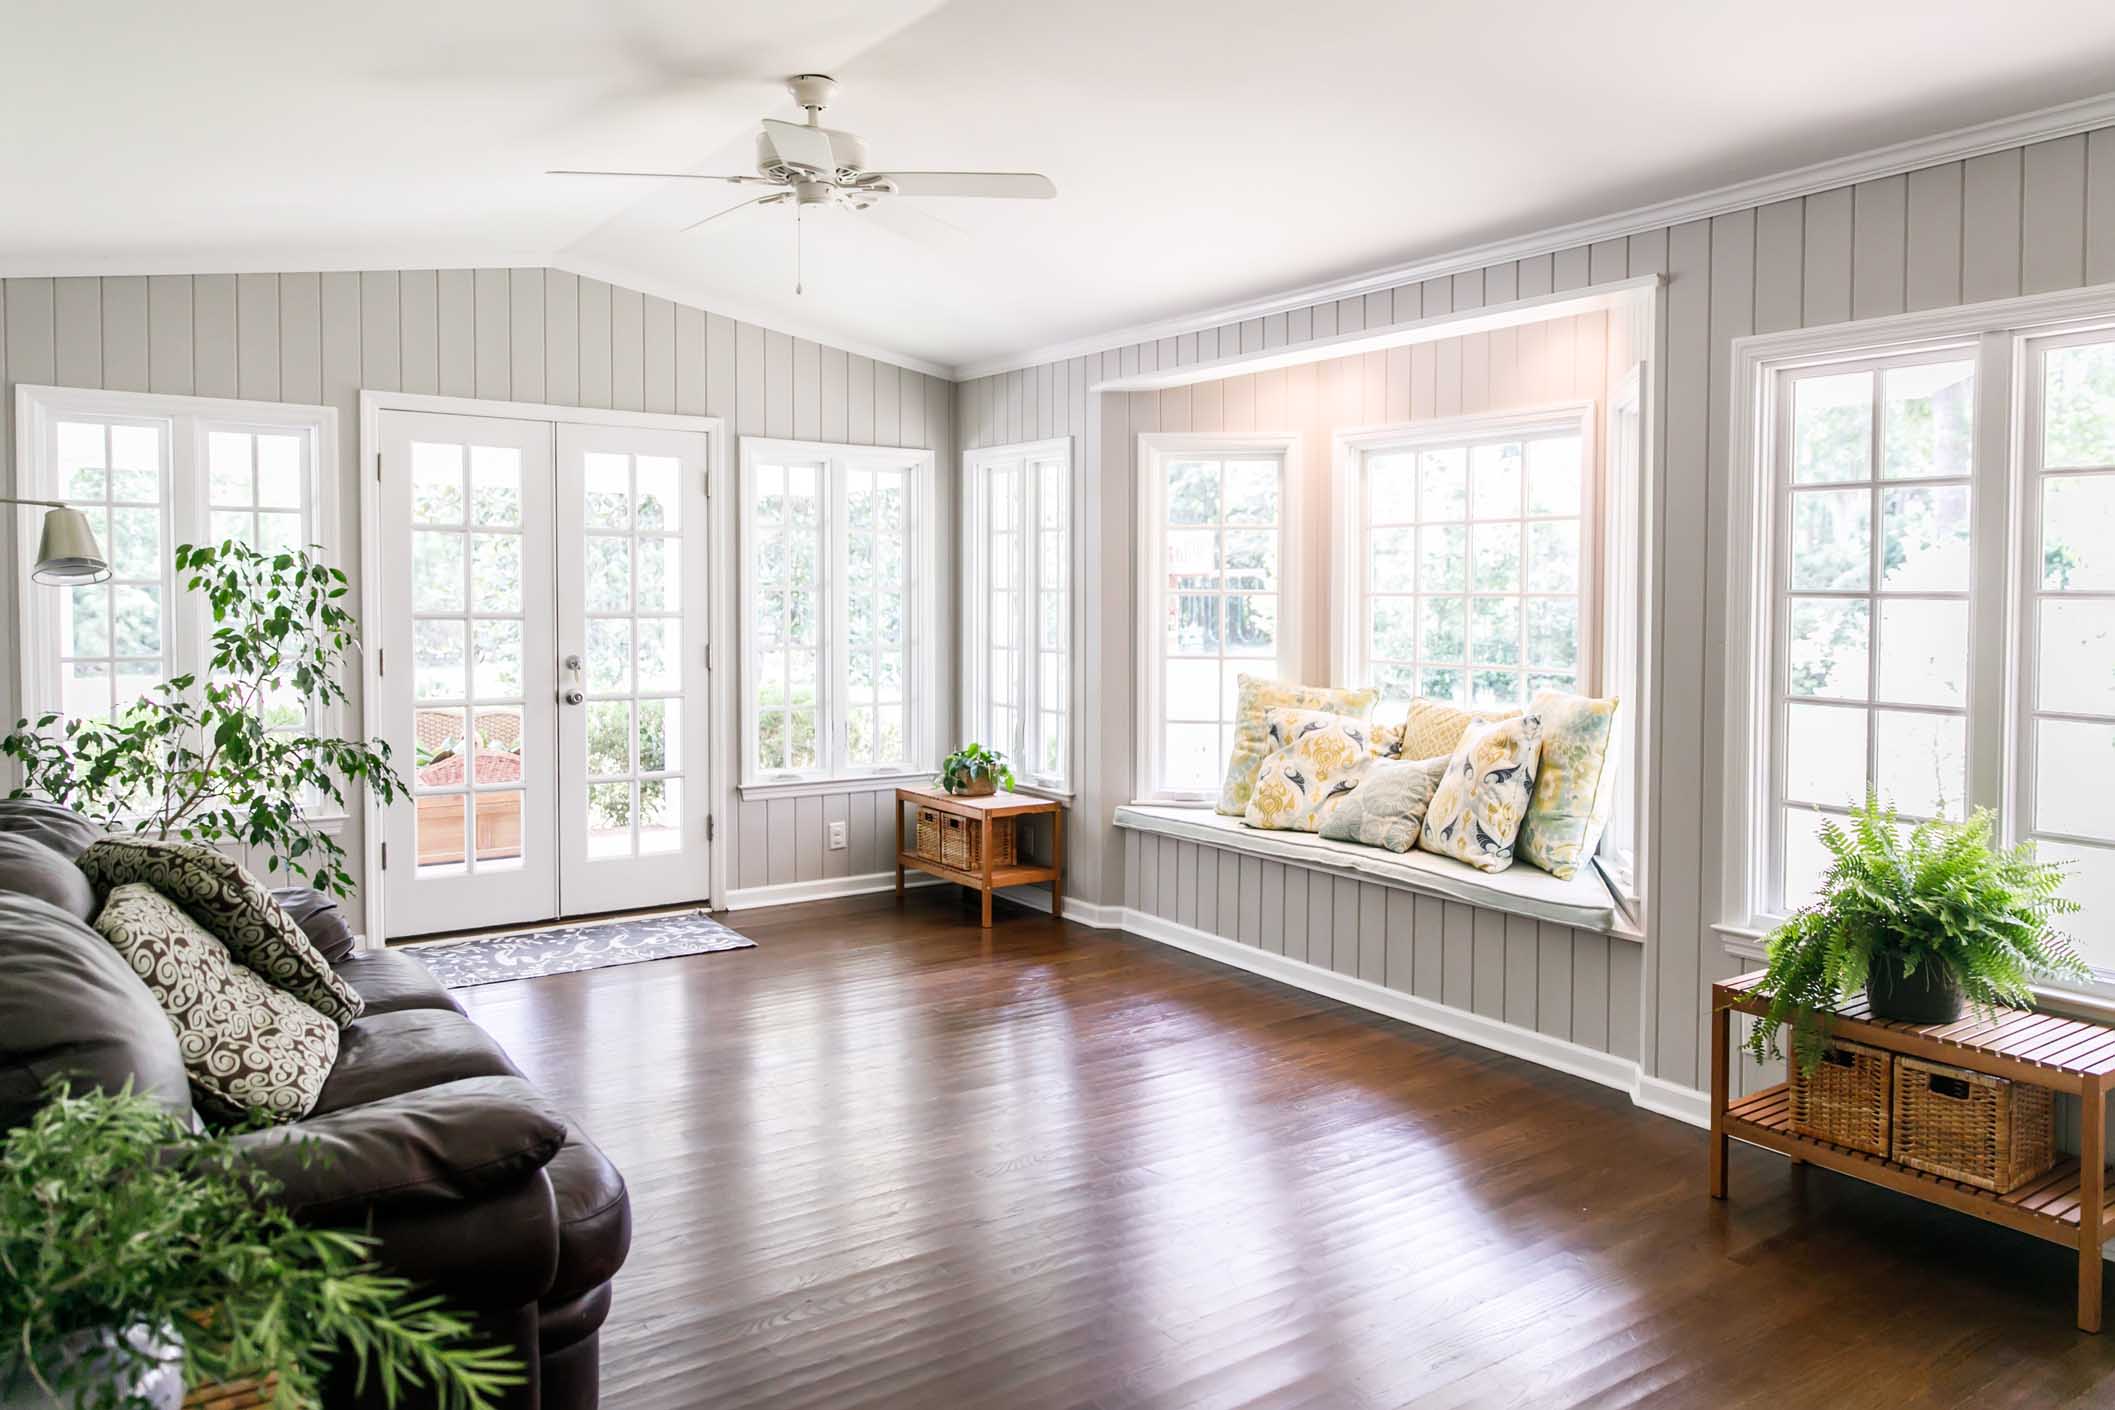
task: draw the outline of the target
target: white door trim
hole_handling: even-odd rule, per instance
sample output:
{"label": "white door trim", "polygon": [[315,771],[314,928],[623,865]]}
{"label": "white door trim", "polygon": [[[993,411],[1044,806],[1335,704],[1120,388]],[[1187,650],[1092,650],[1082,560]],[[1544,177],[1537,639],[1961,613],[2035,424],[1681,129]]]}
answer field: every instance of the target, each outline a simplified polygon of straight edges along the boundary
{"label": "white door trim", "polygon": [[[361,624],[381,622],[381,564],[376,560],[382,539],[380,497],[371,491],[379,476],[379,420],[384,412],[407,411],[603,426],[637,427],[703,433],[708,437],[707,543],[712,551],[732,537],[721,532],[731,490],[727,420],[723,417],[638,412],[481,398],[467,398],[363,389],[360,394],[359,451],[353,475],[359,487]],[[707,565],[714,596],[711,606],[707,691],[712,715],[706,792],[716,828],[710,852],[710,899],[715,906],[727,897],[726,848],[716,840],[717,818],[732,813],[729,784],[737,766],[726,733],[733,705],[731,656],[723,644],[733,640],[732,584],[724,561]],[[383,943],[386,888],[381,863],[382,818],[373,796],[363,798],[364,852],[360,866],[366,919],[362,944],[377,947]],[[380,698],[374,654],[362,651],[359,733],[371,738],[370,703]]]}

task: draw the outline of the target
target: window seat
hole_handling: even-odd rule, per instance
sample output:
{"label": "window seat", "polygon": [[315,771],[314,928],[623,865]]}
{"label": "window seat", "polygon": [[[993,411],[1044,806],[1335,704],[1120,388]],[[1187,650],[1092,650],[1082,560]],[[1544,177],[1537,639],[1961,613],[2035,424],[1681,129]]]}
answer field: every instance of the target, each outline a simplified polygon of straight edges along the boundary
{"label": "window seat", "polygon": [[1117,826],[1292,863],[1342,875],[1355,875],[1482,908],[1604,933],[1616,933],[1618,911],[1597,870],[1588,866],[1569,882],[1523,862],[1497,873],[1487,873],[1460,862],[1416,849],[1402,855],[1380,848],[1323,839],[1315,834],[1252,829],[1239,819],[1200,808],[1136,804],[1117,807],[1114,819]]}

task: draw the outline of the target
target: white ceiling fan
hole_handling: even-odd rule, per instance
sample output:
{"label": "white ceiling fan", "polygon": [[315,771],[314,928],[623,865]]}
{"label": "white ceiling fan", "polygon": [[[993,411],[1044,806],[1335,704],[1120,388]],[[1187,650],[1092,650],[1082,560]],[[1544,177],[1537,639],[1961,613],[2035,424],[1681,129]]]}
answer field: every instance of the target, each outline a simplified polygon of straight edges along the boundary
{"label": "white ceiling fan", "polygon": [[831,206],[860,212],[890,197],[949,197],[1051,199],[1057,192],[1049,177],[1032,172],[876,171],[868,169],[866,143],[854,133],[822,126],[819,118],[836,94],[836,81],[821,74],[800,74],[788,80],[788,91],[807,114],[805,124],[765,118],[757,137],[757,175],[585,170],[552,170],[551,175],[699,180],[773,189],[683,227],[691,231],[752,207],[793,204],[797,219],[810,206]]}

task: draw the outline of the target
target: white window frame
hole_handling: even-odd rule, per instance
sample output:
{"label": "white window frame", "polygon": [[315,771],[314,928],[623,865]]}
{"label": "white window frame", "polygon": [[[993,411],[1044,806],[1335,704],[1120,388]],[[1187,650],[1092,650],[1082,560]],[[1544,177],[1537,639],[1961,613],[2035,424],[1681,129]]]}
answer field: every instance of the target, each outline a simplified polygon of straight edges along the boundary
{"label": "white window frame", "polygon": [[[1777,447],[1789,424],[1784,372],[1839,364],[1847,367],[1900,357],[1954,353],[1976,363],[1971,500],[1970,644],[1966,805],[1996,808],[2001,844],[2029,837],[2032,813],[2031,690],[2033,586],[2038,586],[2038,516],[2024,504],[2030,439],[2039,435],[2039,346],[2078,333],[2115,337],[2115,284],[1819,328],[1735,339],[1732,346],[1725,643],[1726,712],[1722,774],[1723,866],[1716,929],[1736,946],[1748,946],[1785,917],[1769,900],[1778,861],[1771,808],[1777,796],[1775,735],[1781,547]],[[2115,970],[2096,970],[2095,994],[2115,996]]]}
{"label": "white window frame", "polygon": [[1627,731],[1617,761],[1615,802],[1596,857],[1598,871],[1634,922],[1642,922],[1646,894],[1648,793],[1646,759],[1649,746],[1649,654],[1645,649],[1652,608],[1652,542],[1644,510],[1651,504],[1647,366],[1634,362],[1612,391],[1601,458],[1602,548],[1600,624],[1602,688],[1620,695]]}
{"label": "white window frame", "polygon": [[1165,542],[1162,536],[1166,507],[1166,461],[1187,458],[1269,454],[1281,459],[1281,549],[1278,653],[1275,658],[1222,658],[1253,661],[1258,672],[1269,670],[1280,679],[1297,679],[1301,672],[1301,630],[1309,602],[1304,572],[1304,500],[1300,432],[1247,433],[1141,433],[1137,449],[1138,601],[1136,663],[1138,686],[1136,801],[1208,806],[1216,801],[1218,789],[1182,790],[1164,787],[1160,723],[1164,709],[1166,580]]}
{"label": "white window frame", "polygon": [[[928,449],[880,447],[747,436],[740,438],[739,588],[742,619],[753,620],[757,590],[750,528],[755,510],[756,462],[787,459],[818,464],[821,477],[822,518],[817,590],[824,629],[818,634],[818,768],[807,770],[758,770],[756,758],[758,720],[750,687],[756,673],[754,631],[740,631],[742,665],[739,689],[741,759],[739,792],[743,799],[802,796],[841,791],[848,785],[875,787],[930,779],[937,765],[940,644],[937,639],[934,583],[940,560],[934,500],[935,453]],[[911,488],[905,561],[910,598],[907,620],[906,734],[907,766],[862,767],[846,764],[845,718],[837,646],[843,631],[844,473],[857,467],[907,472]]]}
{"label": "white window frame", "polygon": [[[189,593],[178,591],[172,556],[177,544],[212,542],[207,439],[213,430],[303,434],[308,441],[309,538],[322,547],[326,561],[342,568],[338,513],[338,413],[334,407],[22,384],[16,388],[17,497],[63,499],[54,453],[57,422],[71,419],[121,421],[162,426],[166,451],[162,497],[164,635],[163,678],[204,673],[211,622]],[[18,594],[22,646],[17,685],[20,714],[33,718],[58,708],[58,599],[54,590],[34,589]],[[42,515],[18,512],[18,562],[33,560]],[[340,736],[342,708],[333,703],[311,725],[323,737]]]}
{"label": "white window frame", "polygon": [[[1013,766],[1017,790],[1064,798],[1073,796],[1079,745],[1078,649],[1075,616],[1078,542],[1073,510],[1076,468],[1070,436],[973,449],[965,452],[962,494],[962,727],[966,736],[1004,752]],[[991,591],[986,526],[990,477],[994,471],[1017,466],[1022,475],[1020,539],[1022,568],[1017,634],[1023,664],[1016,684],[1020,706],[1014,739],[995,738],[990,716],[989,641]],[[1064,767],[1053,775],[1033,768],[1041,735],[1040,651],[1036,645],[1039,598],[1048,588],[1041,580],[1041,560],[1035,524],[1042,467],[1056,463],[1063,478],[1063,652],[1067,659],[1064,734]]]}
{"label": "white window frame", "polygon": [[1404,423],[1338,432],[1334,437],[1335,575],[1333,584],[1332,679],[1343,686],[1369,682],[1367,611],[1369,554],[1365,513],[1365,460],[1370,454],[1481,444],[1567,432],[1578,434],[1581,446],[1580,565],[1580,654],[1576,690],[1582,694],[1598,694],[1604,675],[1600,620],[1606,595],[1601,578],[1600,544],[1604,533],[1601,482],[1604,473],[1597,441],[1596,403],[1576,400],[1513,411]]}

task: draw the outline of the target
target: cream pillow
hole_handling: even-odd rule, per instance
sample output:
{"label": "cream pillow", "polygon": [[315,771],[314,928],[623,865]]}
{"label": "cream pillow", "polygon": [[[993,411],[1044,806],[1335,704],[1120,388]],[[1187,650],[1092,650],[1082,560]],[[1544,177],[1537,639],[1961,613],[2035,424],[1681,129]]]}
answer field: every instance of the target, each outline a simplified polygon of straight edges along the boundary
{"label": "cream pillow", "polygon": [[1316,711],[1279,709],[1268,712],[1265,741],[1275,747],[1260,766],[1243,819],[1249,826],[1267,830],[1316,831],[1325,817],[1358,788],[1367,767],[1377,761],[1371,757],[1369,731],[1364,720]]}
{"label": "cream pillow", "polygon": [[1512,861],[1518,834],[1532,794],[1540,744],[1541,720],[1530,714],[1498,720],[1475,720],[1466,731],[1430,803],[1417,845],[1423,850],[1455,859],[1489,872],[1503,871]]}
{"label": "cream pillow", "polygon": [[1452,758],[1444,755],[1422,760],[1373,759],[1366,768],[1357,789],[1324,817],[1318,832],[1325,839],[1382,847],[1397,853],[1407,852],[1415,843],[1434,792]]}
{"label": "cream pillow", "polygon": [[1234,742],[1216,812],[1226,815],[1244,817],[1261,763],[1271,751],[1266,742],[1267,713],[1274,709],[1293,709],[1325,712],[1364,720],[1370,715],[1379,693],[1372,688],[1346,689],[1298,685],[1244,674],[1239,676]]}
{"label": "cream pillow", "polygon": [[1593,854],[1608,818],[1615,773],[1612,763],[1614,728],[1619,702],[1616,698],[1597,699],[1548,690],[1535,693],[1529,710],[1543,721],[1541,752],[1532,797],[1517,841],[1519,858],[1568,880]]}
{"label": "cream pillow", "polygon": [[1399,724],[1375,726],[1375,752],[1389,758],[1415,760],[1452,756],[1473,717],[1491,720],[1511,718],[1521,714],[1519,710],[1463,710],[1449,704],[1420,697],[1411,701],[1407,718]]}

